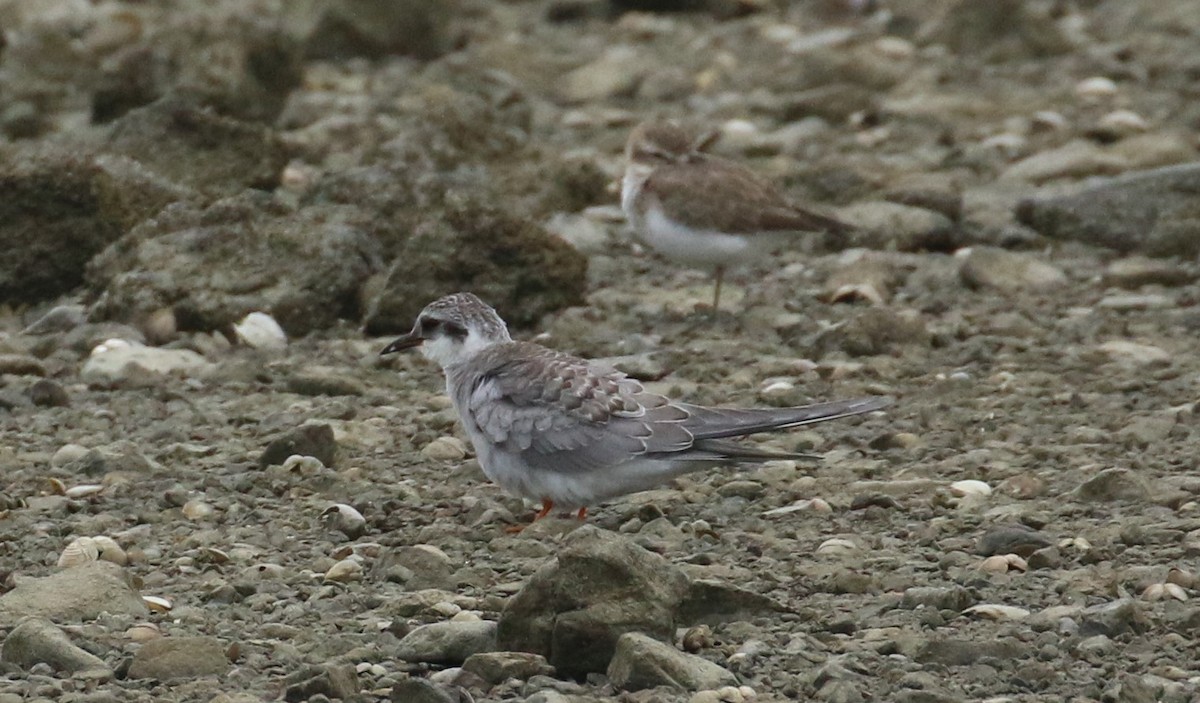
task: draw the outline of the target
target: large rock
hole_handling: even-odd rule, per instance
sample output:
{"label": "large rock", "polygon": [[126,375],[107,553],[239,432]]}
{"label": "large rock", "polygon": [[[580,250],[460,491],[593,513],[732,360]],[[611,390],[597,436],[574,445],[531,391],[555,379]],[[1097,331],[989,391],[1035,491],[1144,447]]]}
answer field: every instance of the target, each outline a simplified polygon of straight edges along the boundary
{"label": "large rock", "polygon": [[456,291],[469,290],[492,304],[511,325],[528,326],[553,310],[582,303],[586,284],[586,258],[563,240],[553,237],[539,224],[504,209],[468,196],[449,200],[440,219],[424,222],[403,242],[381,292],[371,302],[365,322],[368,333],[383,334],[409,330],[418,313],[431,300]]}
{"label": "large rock", "polygon": [[608,678],[617,687],[624,690],[638,690],[663,686],[692,691],[716,689],[722,686],[738,684],[736,676],[720,666],[698,656],[678,651],[673,646],[639,633],[629,632],[619,638],[615,652],[607,671]]}
{"label": "large rock", "polygon": [[431,2],[424,0],[289,0],[284,6],[284,17],[295,33],[303,38],[308,58],[344,58],[358,56],[375,58],[390,54],[404,55],[427,59],[436,57],[450,48],[448,24],[458,10],[458,3],[450,0]]}
{"label": "large rock", "polygon": [[943,44],[956,53],[981,55],[991,60],[1038,57],[1063,53],[1072,49],[1071,42],[1051,16],[1041,5],[1020,0],[996,0],[981,3],[974,0],[953,0],[944,4],[941,12],[922,28],[919,39],[924,42]]}
{"label": "large rock", "polygon": [[[300,85],[303,70],[301,38],[289,33],[274,17],[247,11],[242,0],[220,0],[161,9],[156,18],[141,25],[145,30],[135,41],[123,42],[113,47],[98,66],[96,79],[82,89],[92,92],[92,117],[95,122],[106,122],[169,94],[185,94],[223,114],[247,120],[270,122],[277,116],[292,89]],[[148,14],[157,10],[142,6],[141,12]]]}
{"label": "large rock", "polygon": [[581,677],[588,673],[606,671],[621,635],[636,631],[665,641],[673,638],[676,622],[676,611],[688,591],[688,578],[662,557],[641,548],[626,539],[591,526],[583,526],[569,536],[557,558],[536,572],[524,588],[507,603],[499,622],[498,643],[502,649],[542,653],[561,675]]}
{"label": "large rock", "polygon": [[127,675],[134,679],[145,678],[166,681],[224,674],[230,666],[225,647],[217,638],[202,636],[185,637],[164,637],[144,643],[134,656]]}
{"label": "large rock", "polygon": [[175,205],[139,226],[95,258],[88,270],[88,283],[100,296],[91,311],[95,317],[133,322],[168,307],[182,329],[211,330],[228,327],[254,311],[269,312],[290,335],[297,336],[334,324],[339,318],[357,318],[358,289],[364,279],[381,266],[378,245],[359,225],[363,213],[352,207],[313,207],[295,211],[268,194],[249,191],[202,208],[187,204]]}
{"label": "large rock", "polygon": [[29,151],[0,151],[0,234],[0,302],[34,302],[52,298],[68,291],[82,282],[85,266],[90,258],[124,233],[119,219],[106,210],[103,198],[95,189],[95,167],[88,155],[74,155],[63,150]]}
{"label": "large rock", "polygon": [[49,621],[41,618],[29,618],[24,620],[5,637],[0,657],[1,661],[27,669],[40,662],[48,664],[56,671],[72,674],[86,671],[109,672],[109,668],[103,660],[75,645],[62,630]]}
{"label": "large rock", "polygon": [[1018,219],[1047,237],[1082,241],[1126,252],[1137,251],[1154,256],[1193,256],[1200,252],[1200,162],[1127,174],[1100,182],[1089,182],[1074,193],[1053,197],[1034,197],[1022,201],[1017,208]]}
{"label": "large rock", "polygon": [[99,561],[65,570],[44,578],[21,579],[13,590],[0,596],[0,624],[25,616],[38,616],[57,622],[91,620],[103,613],[115,614],[144,615],[149,611],[120,566],[106,561]]}
{"label": "large rock", "polygon": [[167,97],[146,106],[132,110],[112,123],[100,148],[105,152],[129,157],[176,183],[213,195],[232,195],[246,188],[272,189],[277,185],[288,156],[281,142],[269,128],[221,115],[190,98]]}

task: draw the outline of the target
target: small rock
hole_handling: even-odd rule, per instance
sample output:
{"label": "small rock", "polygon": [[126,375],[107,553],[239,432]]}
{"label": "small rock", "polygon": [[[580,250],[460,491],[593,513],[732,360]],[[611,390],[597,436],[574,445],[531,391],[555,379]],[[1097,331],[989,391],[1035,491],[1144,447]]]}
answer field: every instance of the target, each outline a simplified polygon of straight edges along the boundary
{"label": "small rock", "polygon": [[417,677],[406,676],[395,683],[391,690],[389,700],[393,703],[460,703],[461,699],[456,692],[452,692],[445,687]]}
{"label": "small rock", "polygon": [[963,260],[959,271],[960,277],[967,286],[974,288],[987,288],[1008,292],[1053,290],[1067,283],[1067,277],[1060,269],[1036,259],[1029,255],[991,247],[972,247]]}
{"label": "small rock", "polygon": [[0,354],[0,375],[8,374],[22,376],[36,376],[43,377],[47,375],[46,367],[36,358],[22,354]]}
{"label": "small rock", "polygon": [[21,333],[27,335],[41,335],[66,332],[86,322],[86,309],[81,305],[60,305],[53,308],[25,328]]}
{"label": "small rock", "polygon": [[632,94],[648,69],[647,60],[627,45],[610,48],[597,59],[570,72],[561,79],[559,86],[559,95],[566,103],[585,103],[601,101],[614,97]]}
{"label": "small rock", "polygon": [[395,658],[411,662],[424,662],[457,666],[463,664],[471,655],[483,652],[491,652],[497,650],[497,623],[493,621],[460,622],[448,621],[419,626],[406,635],[397,645],[394,654]]}
{"label": "small rock", "polygon": [[226,647],[217,638],[203,636],[163,637],[144,643],[134,656],[127,676],[134,679],[145,678],[168,681],[224,674],[231,666],[226,654]]}
{"label": "small rock", "polygon": [[32,578],[20,580],[14,589],[0,596],[0,620],[28,615],[43,617],[57,622],[89,620],[99,617],[102,613],[144,616],[148,611],[141,597],[131,586],[124,570],[116,564],[106,561],[96,561],[58,572],[44,578]]}
{"label": "small rock", "polygon": [[37,407],[68,407],[70,403],[70,397],[64,388],[57,382],[47,379],[40,379],[29,388],[30,401]]}
{"label": "small rock", "polygon": [[379,58],[389,55],[400,55],[423,59],[433,59],[450,48],[451,38],[448,32],[449,24],[458,11],[458,2],[431,3],[420,0],[319,0],[285,5],[285,14],[301,31],[307,57],[321,59],[333,59],[354,57]]}
{"label": "small rock", "polygon": [[1113,340],[1103,343],[1098,347],[1098,351],[1116,361],[1139,366],[1156,366],[1169,364],[1172,358],[1169,352],[1159,347],[1126,340]]}
{"label": "small rock", "polygon": [[1119,155],[1108,151],[1090,141],[1076,140],[1057,148],[1034,154],[1011,165],[999,176],[1003,180],[1022,180],[1034,183],[1040,183],[1063,178],[1079,178],[1102,175],[1115,175],[1130,168],[1129,160]]}
{"label": "small rock", "polygon": [[1139,251],[1152,256],[1173,256],[1193,257],[1200,249],[1200,220],[1195,207],[1195,195],[1200,189],[1200,162],[1186,164],[1127,174],[1099,184],[1088,183],[1073,193],[1052,197],[1038,197],[1022,200],[1017,209],[1018,220],[1047,237],[1082,241],[1123,251]]}
{"label": "small rock", "polygon": [[924,321],[916,311],[886,309],[882,307],[872,307],[860,311],[841,324],[832,326],[818,333],[813,341],[814,351],[822,355],[827,353],[841,351],[852,356],[870,356],[888,353],[897,347],[905,345],[923,346],[929,344],[930,334]]}
{"label": "small rock", "polygon": [[1034,529],[1021,524],[997,526],[990,528],[979,538],[976,548],[977,553],[983,556],[1014,554],[1027,558],[1035,551],[1042,548],[1051,546],[1052,542],[1046,536]]}
{"label": "small rock", "polygon": [[467,456],[467,448],[464,442],[456,437],[450,436],[442,436],[431,441],[422,448],[421,453],[426,458],[437,461],[460,461]]}
{"label": "small rock", "polygon": [[1127,632],[1141,633],[1149,629],[1149,623],[1135,600],[1131,598],[1123,598],[1118,600],[1089,607],[1081,613],[1080,635],[1085,637],[1102,634],[1112,638]]}
{"label": "small rock", "polygon": [[616,649],[607,671],[608,678],[619,689],[633,691],[660,686],[667,686],[688,691],[711,689],[726,685],[737,685],[738,681],[734,674],[720,666],[698,656],[678,651],[673,646],[639,633],[627,632],[618,639]]}
{"label": "small rock", "polygon": [[260,466],[282,465],[290,456],[297,455],[314,457],[327,467],[332,467],[336,461],[338,448],[334,436],[333,428],[328,424],[309,423],[301,426],[271,441],[259,459]]}
{"label": "small rock", "polygon": [[705,579],[693,579],[689,585],[687,594],[678,609],[678,617],[681,624],[707,623],[712,624],[749,619],[781,612],[787,610],[783,605],[762,594],[720,581]]}
{"label": "small rock", "polygon": [[1026,646],[1014,639],[992,639],[980,641],[952,638],[927,641],[914,656],[916,660],[923,663],[934,663],[949,666],[969,666],[984,658],[1007,660],[1018,658],[1026,652]]}
{"label": "small rock", "polygon": [[1107,285],[1130,289],[1135,289],[1145,285],[1180,286],[1195,280],[1196,275],[1171,260],[1153,259],[1141,256],[1129,256],[1112,261],[1105,269],[1104,280]]}
{"label": "small rock", "polygon": [[1076,489],[1075,494],[1080,500],[1091,502],[1139,501],[1145,501],[1150,495],[1150,486],[1144,478],[1127,469],[1115,468],[1105,470],[1086,480]]}
{"label": "small rock", "polygon": [[914,609],[921,606],[938,610],[949,610],[960,612],[975,604],[976,598],[966,588],[959,586],[946,587],[923,586],[907,588],[904,592],[900,607]]}
{"label": "small rock", "polygon": [[471,655],[462,665],[463,669],[475,674],[490,684],[495,685],[511,678],[526,680],[537,675],[553,675],[554,669],[542,655],[520,652],[488,652]]}
{"label": "small rock", "polygon": [[853,204],[838,210],[837,218],[857,228],[838,241],[841,246],[856,246],[876,249],[905,251],[934,250],[944,251],[955,248],[958,238],[957,229],[953,222],[943,214],[925,208],[885,201],[873,201]]}
{"label": "small rock", "polygon": [[360,689],[356,671],[352,665],[327,664],[307,668],[289,675],[285,680],[287,684],[284,695],[284,700],[293,703],[312,700],[317,696],[324,696],[330,699],[348,700],[357,698]]}
{"label": "small rock", "polygon": [[183,349],[166,349],[146,346],[136,342],[121,340],[111,340],[95,347],[81,370],[81,376],[85,381],[115,385],[142,380],[148,375],[152,377],[170,375],[197,376],[210,370],[214,366],[194,351]]}
{"label": "small rock", "polygon": [[289,392],[307,396],[363,396],[366,392],[366,386],[359,380],[351,376],[326,370],[309,369],[289,376],[286,383],[286,387]]}
{"label": "small rock", "polygon": [[73,644],[66,634],[51,622],[40,618],[25,618],[5,638],[0,660],[27,670],[39,661],[48,664],[56,671],[71,674],[87,671],[104,672],[104,676],[111,676],[111,671],[103,660]]}

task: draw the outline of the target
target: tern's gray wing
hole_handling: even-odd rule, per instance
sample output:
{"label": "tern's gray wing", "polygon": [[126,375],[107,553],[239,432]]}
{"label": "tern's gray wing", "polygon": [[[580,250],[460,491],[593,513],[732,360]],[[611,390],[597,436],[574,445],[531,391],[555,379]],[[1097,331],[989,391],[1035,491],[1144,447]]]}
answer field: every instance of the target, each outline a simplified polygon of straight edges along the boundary
{"label": "tern's gray wing", "polygon": [[531,468],[564,472],[586,472],[621,464],[645,455],[672,454],[686,450],[693,445],[692,435],[682,426],[691,414],[661,396],[646,392],[640,383],[616,371],[599,369],[582,359],[527,343],[514,342],[490,348],[476,357],[465,408],[478,429],[501,450],[516,453]]}

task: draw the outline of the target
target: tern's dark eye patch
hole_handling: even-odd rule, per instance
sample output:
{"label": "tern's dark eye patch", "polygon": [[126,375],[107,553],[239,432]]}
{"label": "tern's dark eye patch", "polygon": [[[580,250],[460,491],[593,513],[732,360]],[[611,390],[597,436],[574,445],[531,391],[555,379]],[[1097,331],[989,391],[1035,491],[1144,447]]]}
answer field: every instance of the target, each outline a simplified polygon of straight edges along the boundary
{"label": "tern's dark eye patch", "polygon": [[467,336],[467,331],[465,327],[456,322],[430,317],[421,319],[421,331],[423,336],[429,337],[440,333],[453,338],[462,339]]}

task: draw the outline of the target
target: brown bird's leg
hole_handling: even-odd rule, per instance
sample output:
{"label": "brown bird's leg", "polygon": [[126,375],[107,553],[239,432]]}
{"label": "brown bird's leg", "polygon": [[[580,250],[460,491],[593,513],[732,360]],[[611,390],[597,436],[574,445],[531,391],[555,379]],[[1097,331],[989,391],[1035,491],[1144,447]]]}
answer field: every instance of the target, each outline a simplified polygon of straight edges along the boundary
{"label": "brown bird's leg", "polygon": [[588,510],[587,507],[581,507],[577,512],[577,519],[582,522],[586,519]]}
{"label": "brown bird's leg", "polygon": [[718,266],[715,271],[715,281],[714,296],[712,308],[712,314],[715,319],[717,317],[719,308],[719,301],[722,285],[724,270],[724,266]]}

